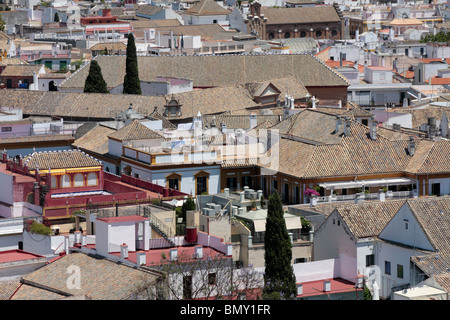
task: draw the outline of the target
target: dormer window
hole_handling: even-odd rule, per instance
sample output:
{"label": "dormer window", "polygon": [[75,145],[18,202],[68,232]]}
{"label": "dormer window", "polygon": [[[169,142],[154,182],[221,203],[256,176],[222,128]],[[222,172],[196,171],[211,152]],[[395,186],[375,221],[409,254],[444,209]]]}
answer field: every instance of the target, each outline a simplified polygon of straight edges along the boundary
{"label": "dormer window", "polygon": [[177,117],[181,116],[181,106],[176,99],[172,99],[169,103],[165,105],[165,109],[164,116],[169,117]]}

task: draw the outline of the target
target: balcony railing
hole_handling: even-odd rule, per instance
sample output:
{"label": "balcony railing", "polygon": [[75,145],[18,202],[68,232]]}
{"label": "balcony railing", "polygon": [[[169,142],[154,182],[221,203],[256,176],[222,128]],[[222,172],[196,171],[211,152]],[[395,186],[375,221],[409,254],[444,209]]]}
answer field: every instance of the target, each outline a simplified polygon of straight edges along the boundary
{"label": "balcony railing", "polygon": [[[357,195],[362,195],[360,194],[351,194],[349,195],[341,195],[325,196],[317,197],[317,202],[320,203],[326,202],[345,201],[351,201],[356,199]],[[389,191],[385,193],[385,199],[391,199],[393,198],[398,199],[403,199],[412,198],[418,194],[413,191]],[[377,193],[368,193],[370,194],[365,194],[360,198],[363,200],[378,200],[379,194]]]}

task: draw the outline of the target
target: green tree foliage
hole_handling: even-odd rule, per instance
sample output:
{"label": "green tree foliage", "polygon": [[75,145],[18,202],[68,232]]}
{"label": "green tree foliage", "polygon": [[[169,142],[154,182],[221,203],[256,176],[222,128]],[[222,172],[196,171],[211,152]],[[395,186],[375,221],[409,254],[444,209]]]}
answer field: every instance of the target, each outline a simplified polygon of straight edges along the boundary
{"label": "green tree foliage", "polygon": [[90,64],[90,67],[88,76],[86,79],[84,88],[84,92],[87,93],[109,93],[108,88],[107,90],[107,85],[102,75],[101,68],[96,60],[92,60]]}
{"label": "green tree foliage", "polygon": [[441,31],[437,33],[435,34],[437,35],[427,34],[421,39],[422,44],[423,43],[434,42],[449,42],[450,40],[450,31],[446,32],[445,31]]}
{"label": "green tree foliage", "polygon": [[189,210],[194,210],[196,209],[196,205],[194,200],[192,198],[188,197],[181,207],[181,213],[184,220],[185,222],[186,220],[186,212]]}
{"label": "green tree foliage", "polygon": [[141,90],[138,70],[138,66],[136,49],[134,36],[130,33],[128,37],[127,47],[126,54],[126,73],[124,78],[123,89],[123,94],[141,94]]}
{"label": "green tree foliage", "polygon": [[268,204],[268,210],[266,224],[266,228],[264,240],[265,248],[265,273],[264,278],[265,284],[263,298],[272,300],[279,299],[294,299],[296,290],[295,277],[291,263],[292,257],[292,245],[286,227],[280,194],[276,191],[269,197]]}

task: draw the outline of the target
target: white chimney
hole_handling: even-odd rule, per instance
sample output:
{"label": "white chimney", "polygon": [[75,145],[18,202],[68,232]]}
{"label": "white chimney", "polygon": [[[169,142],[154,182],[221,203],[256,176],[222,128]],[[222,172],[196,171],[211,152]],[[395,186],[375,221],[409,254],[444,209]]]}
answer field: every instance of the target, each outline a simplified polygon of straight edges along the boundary
{"label": "white chimney", "polygon": [[252,113],[250,116],[250,129],[254,128],[255,126],[256,128],[257,122],[257,115]]}
{"label": "white chimney", "polygon": [[314,95],[312,98],[312,108],[316,108],[316,99]]}
{"label": "white chimney", "polygon": [[146,265],[146,253],[142,251],[138,251],[136,254],[137,260],[137,265],[139,266]]}
{"label": "white chimney", "polygon": [[339,132],[340,128],[341,128],[342,120],[341,116],[337,116],[336,119],[335,124],[336,122],[335,133]]}
{"label": "white chimney", "polygon": [[371,120],[369,120],[370,137],[372,140],[376,140],[377,136],[377,122],[374,118],[374,116],[372,116]]}
{"label": "white chimney", "polygon": [[82,248],[84,246],[86,246],[87,242],[87,236],[86,234],[82,234],[81,237],[81,244]]}
{"label": "white chimney", "polygon": [[445,138],[447,137],[448,133],[448,119],[445,113],[445,109],[440,123],[441,131],[441,136]]}
{"label": "white chimney", "polygon": [[225,197],[228,198],[229,198],[230,193],[230,189],[229,188],[225,188],[224,191]]}
{"label": "white chimney", "polygon": [[411,136],[409,141],[408,144],[408,152],[410,156],[414,156],[415,152],[415,143],[414,138],[415,137]]}
{"label": "white chimney", "polygon": [[244,202],[245,200],[245,193],[243,190],[240,194],[240,202]]}
{"label": "white chimney", "polygon": [[290,109],[294,109],[294,99],[292,96],[291,99]]}
{"label": "white chimney", "polygon": [[66,254],[69,254],[69,236],[65,236],[64,239],[64,250]]}
{"label": "white chimney", "polygon": [[378,198],[379,201],[385,201],[385,194],[382,189],[379,189]]}
{"label": "white chimney", "polygon": [[323,280],[323,291],[328,292],[332,291],[331,290],[331,282],[329,280],[325,280],[324,282]]}
{"label": "white chimney", "polygon": [[74,234],[74,243],[76,244],[80,244],[81,242],[81,232],[79,231],[75,231]]}
{"label": "white chimney", "polygon": [[345,136],[349,136],[350,132],[350,126],[351,124],[350,119],[349,117],[345,117],[344,120],[344,134]]}
{"label": "white chimney", "polygon": [[121,259],[127,259],[128,257],[128,247],[124,242],[124,244],[120,246]]}

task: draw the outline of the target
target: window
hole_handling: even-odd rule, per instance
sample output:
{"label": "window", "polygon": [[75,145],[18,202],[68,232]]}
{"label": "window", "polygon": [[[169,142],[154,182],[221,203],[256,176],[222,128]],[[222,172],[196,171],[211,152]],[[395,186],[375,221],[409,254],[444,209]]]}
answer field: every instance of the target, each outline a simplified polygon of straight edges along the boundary
{"label": "window", "polygon": [[291,35],[290,32],[285,32],[284,37],[285,38],[290,38]]}
{"label": "window", "polygon": [[278,183],[275,179],[273,182],[273,190],[278,190]]}
{"label": "window", "polygon": [[243,176],[241,179],[241,184],[242,182],[241,188],[242,188],[246,186],[249,186],[247,187],[252,188],[252,178],[249,176]]}
{"label": "window", "polygon": [[184,276],[183,279],[183,299],[192,299],[192,276]]}
{"label": "window", "polygon": [[97,174],[93,172],[92,172],[88,174],[87,179],[87,185],[90,186],[94,186],[98,185]]}
{"label": "window", "polygon": [[269,33],[268,36],[269,40],[274,38],[274,36],[275,38],[274,33]]}
{"label": "window", "polygon": [[397,264],[397,276],[398,278],[402,278],[403,280],[403,265]]}
{"label": "window", "polygon": [[232,190],[236,190],[237,188],[237,181],[236,177],[230,177],[225,181],[227,181],[226,184],[227,188],[231,189]]}
{"label": "window", "polygon": [[207,183],[207,177],[205,176],[201,176],[203,177],[197,177],[197,181],[196,183],[197,189],[197,193],[195,194],[201,194],[206,193],[208,192]]}
{"label": "window", "polygon": [[57,180],[55,176],[51,176],[51,188],[57,188]]}
{"label": "window", "polygon": [[385,261],[385,274],[390,275],[391,273],[391,265],[390,261]]}
{"label": "window", "polygon": [[319,30],[317,31],[316,32],[316,37],[319,38],[322,36],[322,32]]}
{"label": "window", "polygon": [[431,195],[440,195],[440,183],[432,183],[431,186]]}
{"label": "window", "polygon": [[372,255],[366,255],[366,267],[367,267],[371,266],[375,264],[374,258],[374,254],[370,254]]}
{"label": "window", "polygon": [[305,31],[301,31],[300,34],[300,36],[301,38],[306,37],[306,32]]}
{"label": "window", "polygon": [[216,283],[216,273],[209,273],[208,276],[208,284],[211,285],[215,285]]}
{"label": "window", "polygon": [[61,187],[63,188],[67,188],[71,187],[71,183],[70,176],[66,174],[62,176],[61,177]]}
{"label": "window", "polygon": [[3,132],[11,132],[12,131],[12,127],[2,127],[1,130]]}
{"label": "window", "polygon": [[204,193],[208,193],[209,192],[208,187],[209,173],[202,171],[200,171],[194,175],[195,179],[196,189],[196,195],[200,195]]}
{"label": "window", "polygon": [[175,178],[171,179],[169,179],[168,182],[169,182],[168,184],[170,189],[179,190],[179,179]]}
{"label": "window", "polygon": [[84,178],[83,174],[79,173],[74,176],[74,187],[80,187],[84,186]]}

